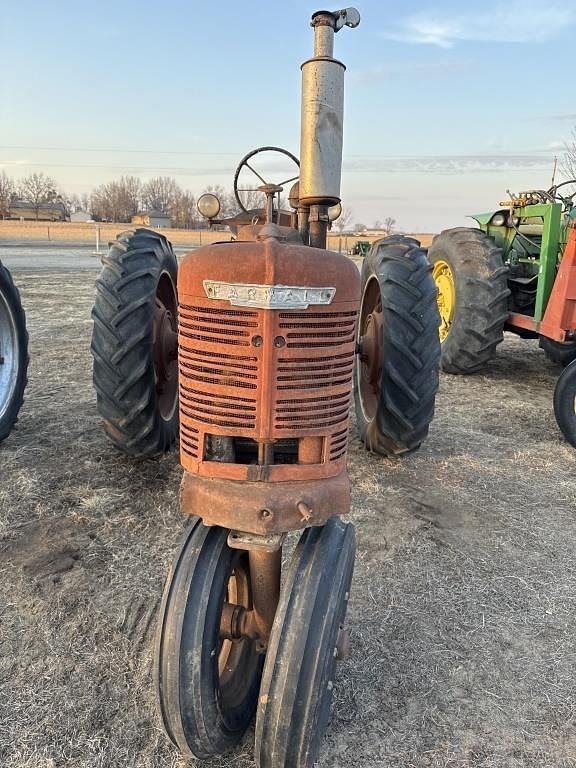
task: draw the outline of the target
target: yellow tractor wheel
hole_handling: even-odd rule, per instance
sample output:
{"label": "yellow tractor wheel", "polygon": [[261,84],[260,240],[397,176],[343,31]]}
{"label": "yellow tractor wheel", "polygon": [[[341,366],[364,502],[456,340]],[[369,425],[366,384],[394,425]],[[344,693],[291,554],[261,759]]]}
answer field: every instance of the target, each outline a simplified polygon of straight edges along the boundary
{"label": "yellow tractor wheel", "polygon": [[510,292],[507,285],[508,269],[504,263],[501,250],[490,236],[478,229],[457,228],[444,231],[436,236],[428,251],[428,258],[432,266],[432,274],[437,290],[437,300],[440,317],[439,334],[441,345],[441,365],[443,370],[450,373],[468,374],[478,371],[495,355],[497,345],[502,342],[504,328],[508,315],[508,297]]}
{"label": "yellow tractor wheel", "polygon": [[440,341],[444,342],[448,335],[451,327],[454,315],[454,310],[456,302],[456,293],[454,277],[451,267],[446,261],[440,259],[433,265],[433,278],[438,291],[437,300],[440,317],[440,324],[439,329]]}

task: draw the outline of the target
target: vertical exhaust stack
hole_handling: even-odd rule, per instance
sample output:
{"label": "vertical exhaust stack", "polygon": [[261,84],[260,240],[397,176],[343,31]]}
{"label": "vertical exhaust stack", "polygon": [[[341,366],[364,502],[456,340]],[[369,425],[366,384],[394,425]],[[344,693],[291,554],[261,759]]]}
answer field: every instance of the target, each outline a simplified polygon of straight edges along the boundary
{"label": "vertical exhaust stack", "polygon": [[344,64],[333,57],[334,34],[344,26],[355,27],[360,23],[360,14],[354,7],[336,11],[319,11],[313,14],[311,24],[315,31],[314,57],[302,63],[302,90],[299,201],[300,232],[307,231],[309,222],[310,246],[325,247],[328,224],[328,208],[340,202],[340,190],[343,131]]}

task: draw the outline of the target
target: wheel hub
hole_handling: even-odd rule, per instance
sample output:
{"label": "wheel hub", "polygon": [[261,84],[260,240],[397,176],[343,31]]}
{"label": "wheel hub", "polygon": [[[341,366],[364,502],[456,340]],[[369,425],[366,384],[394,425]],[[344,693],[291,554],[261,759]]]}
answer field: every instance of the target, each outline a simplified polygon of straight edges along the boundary
{"label": "wheel hub", "polygon": [[439,333],[441,343],[446,339],[452,325],[455,305],[455,285],[454,276],[451,267],[446,261],[439,260],[434,264],[433,271],[433,278],[436,284],[438,292],[437,300],[440,317]]}
{"label": "wheel hub", "polygon": [[367,317],[365,331],[360,341],[361,347],[361,360],[364,365],[364,370],[367,380],[376,394],[379,390],[382,367],[382,350],[383,316],[382,311],[375,310]]}
{"label": "wheel hub", "polygon": [[362,406],[365,416],[369,420],[375,416],[378,406],[383,366],[383,333],[384,319],[379,284],[375,279],[368,284],[363,300],[360,323],[358,383]]}
{"label": "wheel hub", "polygon": [[153,340],[155,383],[160,412],[164,419],[169,419],[174,409],[177,389],[177,361],[178,339],[175,316],[172,310],[163,303],[162,299],[157,296],[155,307],[153,327]]}

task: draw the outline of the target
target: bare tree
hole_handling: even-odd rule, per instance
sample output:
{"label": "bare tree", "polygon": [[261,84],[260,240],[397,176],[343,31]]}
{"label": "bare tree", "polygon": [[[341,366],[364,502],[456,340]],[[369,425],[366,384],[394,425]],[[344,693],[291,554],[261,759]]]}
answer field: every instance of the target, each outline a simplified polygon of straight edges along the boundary
{"label": "bare tree", "polygon": [[166,214],[171,214],[175,200],[180,190],[175,180],[170,177],[157,177],[149,180],[144,186],[142,190],[142,202],[145,209],[149,211],[157,211]]}
{"label": "bare tree", "polygon": [[389,216],[385,218],[382,229],[383,228],[387,235],[390,235],[394,230],[396,224],[396,220],[392,217]]}
{"label": "bare tree", "polygon": [[53,202],[57,197],[56,183],[54,179],[41,173],[34,173],[20,180],[17,190],[19,196],[31,206],[35,212],[36,221],[38,219],[39,211],[42,204]]}
{"label": "bare tree", "polygon": [[189,229],[197,226],[199,217],[196,208],[196,201],[194,195],[190,192],[177,188],[172,205],[171,213],[171,217],[173,225],[179,228]]}
{"label": "bare tree", "polygon": [[123,176],[118,181],[114,181],[99,187],[92,193],[91,204],[92,212],[95,218],[105,221],[130,222],[132,218],[140,209],[142,185],[139,179],[132,176]]}
{"label": "bare tree", "polygon": [[15,193],[15,188],[13,180],[3,171],[0,174],[0,219],[8,218],[10,211],[10,205]]}
{"label": "bare tree", "polygon": [[367,228],[365,224],[363,223],[356,223],[354,227],[354,232],[356,233],[360,233],[366,230]]}
{"label": "bare tree", "polygon": [[141,206],[141,199],[142,185],[138,178],[131,176],[122,177],[118,183],[119,195],[119,201],[121,213],[125,216],[127,221],[130,221],[132,216],[137,213]]}
{"label": "bare tree", "polygon": [[354,215],[352,209],[347,208],[343,208],[340,217],[335,221],[333,225],[340,233],[346,230],[350,225],[352,221]]}

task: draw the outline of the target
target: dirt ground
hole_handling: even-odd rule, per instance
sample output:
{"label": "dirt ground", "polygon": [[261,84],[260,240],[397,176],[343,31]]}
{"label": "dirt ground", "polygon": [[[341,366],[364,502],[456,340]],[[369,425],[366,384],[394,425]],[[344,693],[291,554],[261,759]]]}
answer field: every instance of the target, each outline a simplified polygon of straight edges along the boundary
{"label": "dirt ground", "polygon": [[[576,452],[560,439],[550,400],[558,371],[533,343],[508,338],[486,373],[469,378],[443,377],[431,437],[419,452],[398,463],[364,454],[354,436],[349,460],[354,489],[352,518],[358,529],[358,554],[349,620],[353,656],[339,667],[335,709],[320,765],[338,767],[449,768],[576,767]],[[113,452],[99,426],[90,379],[89,335],[93,285],[89,273],[16,275],[28,312],[31,341],[30,383],[18,429],[0,449],[0,765],[4,768],[166,768],[184,765],[162,733],[154,708],[151,684],[151,651],[155,620],[165,572],[185,523],[176,502],[180,473],[176,454],[138,465]],[[237,752],[204,766],[246,768],[253,765],[252,731]]]}

